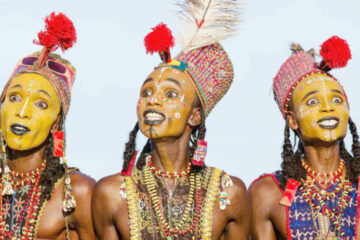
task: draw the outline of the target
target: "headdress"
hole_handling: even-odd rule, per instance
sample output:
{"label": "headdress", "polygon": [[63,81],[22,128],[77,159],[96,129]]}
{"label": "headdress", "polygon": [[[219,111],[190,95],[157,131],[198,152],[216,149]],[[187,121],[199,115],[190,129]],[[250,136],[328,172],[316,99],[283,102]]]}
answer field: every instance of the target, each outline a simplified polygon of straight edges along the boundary
{"label": "headdress", "polygon": [[[28,56],[23,58],[18,62],[5,87],[0,98],[2,103],[5,98],[7,89],[13,79],[17,76],[24,73],[36,73],[41,75],[47,79],[52,85],[56,91],[61,104],[62,116],[62,121],[64,121],[70,105],[71,95],[71,90],[75,77],[75,70],[71,64],[57,55],[50,53],[60,48],[63,52],[72,47],[76,40],[76,30],[71,20],[67,16],[62,13],[57,14],[53,12],[45,18],[45,30],[38,33],[38,39],[33,41],[35,44],[43,46],[42,52],[36,52]],[[64,194],[63,211],[68,212],[73,210],[76,204],[71,187],[69,173],[66,162],[65,153],[65,136],[64,129],[53,132],[53,152],[54,156],[61,158],[65,169],[65,179]],[[8,174],[8,168],[6,165],[6,155],[4,158],[4,174]],[[11,189],[8,190],[5,194],[11,193]],[[3,148],[3,154],[6,154],[5,150]]]}
{"label": "headdress", "polygon": [[238,1],[232,0],[188,0],[183,3],[178,4],[183,8],[180,14],[184,18],[188,28],[187,31],[182,33],[177,39],[183,50],[173,59],[171,58],[170,49],[174,44],[174,39],[169,29],[162,23],[155,27],[152,32],[145,37],[145,45],[148,53],[158,52],[163,62],[159,67],[168,67],[177,68],[186,72],[192,80],[203,108],[205,117],[207,117],[216,104],[222,98],[229,88],[232,82],[234,74],[233,67],[228,55],[223,48],[218,42],[236,33],[235,26],[238,21],[238,11],[239,5]]}
{"label": "headdress", "polygon": [[314,57],[314,51],[313,49],[308,52],[304,51],[300,45],[296,44],[292,44],[291,49],[292,47],[293,53],[280,68],[273,82],[274,97],[282,113],[284,118],[286,118],[291,97],[292,94],[296,86],[305,78],[312,74],[322,73],[328,75],[333,78],[328,72],[334,68],[341,68],[346,66],[348,61],[351,59],[351,51],[346,41],[336,36],[333,36],[321,45],[320,55],[322,56],[323,60],[319,63],[317,63]]}

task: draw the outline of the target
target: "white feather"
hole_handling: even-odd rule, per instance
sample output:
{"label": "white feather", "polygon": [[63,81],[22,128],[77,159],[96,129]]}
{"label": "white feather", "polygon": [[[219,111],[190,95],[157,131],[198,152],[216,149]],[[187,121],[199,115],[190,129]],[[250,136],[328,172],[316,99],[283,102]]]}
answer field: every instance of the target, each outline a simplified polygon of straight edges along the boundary
{"label": "white feather", "polygon": [[[185,2],[179,3],[177,4],[181,6],[182,10],[180,14],[185,21],[186,25],[183,32],[176,38],[185,53],[193,49],[194,49],[212,44],[224,39],[235,34],[236,32],[236,25],[239,21],[239,12],[240,4],[238,0],[185,0]],[[203,22],[201,26],[199,24]]]}

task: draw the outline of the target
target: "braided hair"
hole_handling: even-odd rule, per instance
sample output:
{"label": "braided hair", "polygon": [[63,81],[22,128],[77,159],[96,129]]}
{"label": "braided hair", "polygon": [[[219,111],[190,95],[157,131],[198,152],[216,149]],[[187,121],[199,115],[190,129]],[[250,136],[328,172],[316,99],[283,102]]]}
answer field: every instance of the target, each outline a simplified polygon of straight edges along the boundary
{"label": "braided hair", "polygon": [[[297,149],[294,154],[293,149],[290,139],[290,132],[288,124],[286,122],[284,133],[284,141],[282,155],[283,161],[281,165],[283,172],[281,176],[280,183],[281,188],[285,189],[287,181],[290,178],[299,181],[306,178],[306,172],[301,165],[301,160],[305,152],[303,142],[299,141]],[[346,150],[344,140],[340,139],[338,142],[339,146],[340,156],[344,161],[346,168],[346,174],[349,181],[353,183],[357,183],[360,175],[360,144],[355,123],[349,117],[349,128],[352,135],[353,140],[352,147],[352,155]],[[296,137],[297,137],[296,131],[295,133]]]}

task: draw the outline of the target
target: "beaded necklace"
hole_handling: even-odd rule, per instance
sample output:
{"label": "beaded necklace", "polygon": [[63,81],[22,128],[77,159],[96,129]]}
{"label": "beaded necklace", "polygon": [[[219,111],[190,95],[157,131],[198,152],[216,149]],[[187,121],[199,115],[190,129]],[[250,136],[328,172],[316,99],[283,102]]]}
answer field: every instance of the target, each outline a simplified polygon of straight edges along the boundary
{"label": "beaded necklace", "polygon": [[191,170],[191,162],[189,162],[185,171],[179,172],[169,172],[162,170],[160,170],[153,166],[153,164],[151,160],[151,156],[148,156],[146,160],[146,162],[148,166],[153,173],[154,174],[160,177],[170,178],[175,179],[175,178],[177,179],[181,177],[185,177],[190,175],[189,174]]}
{"label": "beaded necklace", "polygon": [[[45,160],[38,168],[34,170],[27,173],[18,173],[13,171],[9,171],[9,174],[3,174],[2,179],[2,183],[6,178],[15,189],[19,189],[23,188],[27,185],[29,186],[24,201],[21,205],[22,206],[21,211],[17,220],[12,223],[12,229],[6,228],[6,220],[3,203],[3,195],[1,195],[0,204],[0,236],[4,236],[7,239],[14,239],[25,240],[32,239],[34,236],[37,220],[39,209],[41,194],[41,187],[39,183],[42,171],[46,165]],[[29,179],[15,179],[15,177],[21,178],[22,177],[31,178]],[[0,192],[2,192],[4,186],[3,183],[0,187]],[[11,197],[14,198],[17,192],[15,191]]]}
{"label": "beaded necklace", "polygon": [[[147,164],[144,170],[144,183],[150,196],[151,201],[155,214],[156,220],[164,236],[169,240],[188,233],[194,233],[199,221],[200,216],[201,212],[202,202],[202,191],[201,189],[202,175],[200,174],[191,173],[189,178],[190,184],[190,188],[186,205],[181,218],[179,222],[172,227],[170,225],[166,220],[156,188],[156,181],[152,170]],[[194,216],[190,225],[189,220],[191,221],[190,212],[192,212],[192,207],[195,199],[195,205]]]}
{"label": "beaded necklace", "polygon": [[[334,172],[331,174],[322,174],[318,173],[311,169],[307,166],[306,164],[307,168],[304,167],[308,174],[305,180],[303,180],[300,189],[301,194],[310,206],[312,215],[313,223],[318,238],[321,239],[319,228],[318,224],[324,224],[316,221],[318,214],[321,214],[320,217],[328,217],[331,223],[333,223],[336,236],[343,237],[345,233],[341,230],[341,221],[343,213],[343,209],[347,206],[350,199],[349,192],[351,189],[351,184],[346,178],[346,171],[343,167],[343,160],[340,164],[339,169]],[[339,178],[338,184],[333,191],[329,192],[323,189],[319,189],[316,185],[317,181],[315,177],[324,176],[328,177]],[[325,203],[332,201],[336,201],[335,207],[331,208]],[[327,228],[328,234],[330,231],[330,225],[325,224]],[[340,168],[340,174],[337,174]]]}

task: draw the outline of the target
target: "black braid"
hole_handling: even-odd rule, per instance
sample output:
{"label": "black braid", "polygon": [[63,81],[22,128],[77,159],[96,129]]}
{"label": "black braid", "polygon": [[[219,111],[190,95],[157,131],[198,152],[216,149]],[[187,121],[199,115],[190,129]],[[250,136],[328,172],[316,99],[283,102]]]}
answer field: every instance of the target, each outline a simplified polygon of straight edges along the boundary
{"label": "black braid", "polygon": [[131,160],[136,150],[136,137],[139,130],[139,125],[140,124],[136,123],[133,129],[130,133],[129,136],[129,140],[125,145],[125,150],[123,154],[123,160],[124,158],[123,167],[123,171],[127,171]]}
{"label": "black braid", "polygon": [[296,149],[295,155],[292,148],[292,145],[290,139],[290,130],[288,124],[286,124],[284,132],[284,140],[282,156],[283,160],[281,167],[283,170],[283,174],[281,175],[280,186],[284,189],[285,189],[288,178],[291,178],[295,180],[299,181],[304,178],[305,178],[306,174],[305,170],[302,168],[301,163],[302,156],[304,155],[304,148],[303,143],[299,140],[297,151]]}
{"label": "black braid", "polygon": [[40,184],[42,187],[42,194],[41,198],[49,200],[51,198],[51,194],[53,190],[53,188],[56,182],[64,175],[65,171],[60,161],[59,157],[55,157],[53,154],[53,143],[52,134],[50,134],[47,140],[45,151],[44,155],[46,160],[46,166],[40,178]]}
{"label": "black braid", "polygon": [[[349,178],[349,180],[353,183],[357,183],[358,181],[358,176],[360,176],[360,148],[359,137],[357,131],[357,129],[355,123],[351,120],[353,119],[349,118],[349,128],[351,132],[353,140],[352,147],[352,157],[349,164],[352,171],[348,174]],[[351,175],[349,175],[350,174],[351,172]]]}
{"label": "black braid", "polygon": [[151,146],[151,140],[149,139],[148,138],[147,142],[143,148],[142,152],[141,152],[140,156],[136,165],[139,170],[141,170],[146,163],[146,156],[150,154],[151,154],[152,147]]}

